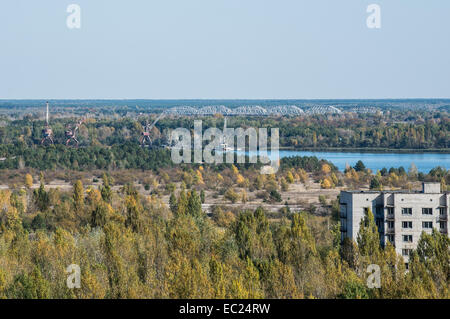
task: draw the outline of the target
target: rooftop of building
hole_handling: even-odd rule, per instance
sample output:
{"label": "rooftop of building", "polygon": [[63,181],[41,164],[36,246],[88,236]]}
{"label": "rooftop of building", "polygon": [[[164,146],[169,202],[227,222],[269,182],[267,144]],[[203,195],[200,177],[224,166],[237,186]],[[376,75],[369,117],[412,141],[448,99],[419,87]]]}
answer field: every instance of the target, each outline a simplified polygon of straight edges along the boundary
{"label": "rooftop of building", "polygon": [[405,190],[385,190],[381,191],[365,190],[345,190],[344,192],[355,194],[375,194],[390,193],[409,194],[423,194],[423,192],[418,190],[411,190],[413,191]]}
{"label": "rooftop of building", "polygon": [[354,194],[407,194],[442,194],[442,195],[446,194],[450,194],[450,192],[446,191],[442,192],[444,191],[434,192],[424,191],[423,186],[426,185],[437,186],[438,184],[440,188],[440,183],[430,182],[422,182],[422,190],[409,190],[405,189],[395,190],[384,190],[380,191],[370,190],[351,190],[341,191],[344,192]]}

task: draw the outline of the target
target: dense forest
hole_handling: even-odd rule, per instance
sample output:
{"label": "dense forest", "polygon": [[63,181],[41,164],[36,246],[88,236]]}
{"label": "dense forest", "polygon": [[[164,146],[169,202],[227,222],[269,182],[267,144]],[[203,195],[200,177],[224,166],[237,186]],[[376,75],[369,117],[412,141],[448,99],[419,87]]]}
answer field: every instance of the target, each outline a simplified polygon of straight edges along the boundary
{"label": "dense forest", "polygon": [[[450,149],[450,121],[446,111],[423,112],[408,112],[388,112],[381,114],[355,114],[351,113],[289,117],[229,117],[228,122],[228,127],[257,128],[268,127],[277,127],[280,131],[280,147],[321,149],[334,148],[409,149],[426,150],[430,149],[444,151]],[[156,118],[156,115],[137,115],[133,117],[110,118],[102,117],[91,117],[80,127],[79,134],[80,145],[86,147],[100,146],[105,147],[130,142],[138,144],[139,137],[147,120]],[[42,137],[40,132],[44,126],[43,121],[36,121],[30,116],[26,116],[21,119],[3,119],[0,126],[0,144],[10,146],[0,152],[0,156],[12,155],[21,151],[12,152],[14,148],[38,145]],[[203,123],[203,129],[214,127],[222,128],[224,121],[222,115],[196,118],[171,116],[161,119],[151,133],[156,145],[164,144],[168,138],[170,130],[180,127],[193,129],[194,119],[201,119]],[[56,139],[60,144],[65,140],[64,133],[66,128],[74,123],[77,119],[63,118],[56,118],[51,120],[51,125]]]}
{"label": "dense forest", "polygon": [[[7,298],[412,298],[449,298],[449,238],[435,231],[431,235],[423,234],[416,251],[412,254],[409,271],[405,271],[403,260],[390,245],[384,248],[380,247],[377,229],[371,211],[362,222],[358,241],[340,243],[339,224],[335,222],[329,229],[313,215],[306,213],[287,213],[277,222],[270,222],[262,208],[228,215],[219,221],[207,217],[201,208],[201,197],[195,189],[173,191],[169,208],[154,196],[143,197],[130,185],[126,185],[118,192],[113,192],[105,174],[102,186],[97,189],[87,189],[78,181],[71,192],[45,191],[42,176],[41,187],[33,191],[28,189],[0,191],[0,203],[2,210],[0,232],[0,297]],[[72,264],[81,266],[81,289],[67,289],[65,269]],[[381,289],[369,289],[366,284],[368,274],[366,270],[371,263],[381,267]],[[323,232],[320,240],[313,234]]]}
{"label": "dense forest", "polygon": [[155,149],[149,150],[141,147],[137,144],[128,142],[129,143],[119,144],[109,147],[94,146],[78,148],[67,147],[62,145],[55,145],[44,147],[29,147],[21,145],[0,145],[0,152],[6,159],[0,162],[0,169],[14,169],[27,167],[41,170],[52,169],[68,169],[80,170],[103,169],[130,169],[134,168],[148,170],[154,170],[160,167],[168,166],[172,165],[170,151],[166,149]]}

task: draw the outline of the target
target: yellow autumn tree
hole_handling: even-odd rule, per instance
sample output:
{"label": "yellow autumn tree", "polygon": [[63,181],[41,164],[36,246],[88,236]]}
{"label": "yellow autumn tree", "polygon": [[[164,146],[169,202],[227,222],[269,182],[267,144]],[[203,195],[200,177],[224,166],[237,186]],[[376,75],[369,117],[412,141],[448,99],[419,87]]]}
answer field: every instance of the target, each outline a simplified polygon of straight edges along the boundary
{"label": "yellow autumn tree", "polygon": [[321,184],[321,188],[325,189],[329,189],[332,188],[332,182],[328,179],[330,178],[326,178],[322,180]]}
{"label": "yellow autumn tree", "polygon": [[237,174],[236,181],[237,184],[242,187],[245,186],[246,182],[246,180],[241,174]]}
{"label": "yellow autumn tree", "polygon": [[294,182],[294,177],[291,171],[289,171],[286,175],[286,181],[291,184]]}
{"label": "yellow autumn tree", "polygon": [[237,175],[239,172],[238,168],[233,164],[232,166],[232,170],[234,175]]}
{"label": "yellow autumn tree", "polygon": [[325,164],[322,165],[321,170],[323,174],[327,175],[331,172],[331,168],[330,165],[325,163]]}
{"label": "yellow autumn tree", "polygon": [[25,186],[28,190],[29,189],[33,186],[33,180],[32,175],[27,173],[25,176]]}

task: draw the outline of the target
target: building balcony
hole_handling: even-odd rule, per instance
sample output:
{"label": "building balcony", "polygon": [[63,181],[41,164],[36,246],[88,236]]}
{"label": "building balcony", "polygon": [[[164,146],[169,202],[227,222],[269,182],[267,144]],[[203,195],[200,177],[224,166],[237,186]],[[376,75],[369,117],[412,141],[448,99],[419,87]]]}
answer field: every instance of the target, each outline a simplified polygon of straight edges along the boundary
{"label": "building balcony", "polygon": [[394,234],[395,233],[395,229],[393,228],[386,228],[385,233],[388,234]]}
{"label": "building balcony", "polygon": [[394,206],[392,205],[386,205],[385,208],[385,218],[393,219],[394,217],[395,212],[394,210]]}

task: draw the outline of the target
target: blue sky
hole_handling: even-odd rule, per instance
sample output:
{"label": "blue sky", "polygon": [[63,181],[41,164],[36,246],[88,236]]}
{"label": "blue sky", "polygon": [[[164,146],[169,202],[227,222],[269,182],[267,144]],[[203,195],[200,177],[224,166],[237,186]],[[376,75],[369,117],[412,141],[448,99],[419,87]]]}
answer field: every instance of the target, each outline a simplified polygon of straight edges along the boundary
{"label": "blue sky", "polygon": [[[222,98],[234,99],[245,98],[417,98],[450,98],[450,0],[341,0],[72,0],[1,0],[0,5],[0,99],[55,98],[145,98],[153,99]],[[382,29],[368,29],[366,25],[366,7],[372,3],[381,5]],[[73,2],[81,6],[81,29],[68,29],[66,25],[66,7]]]}

